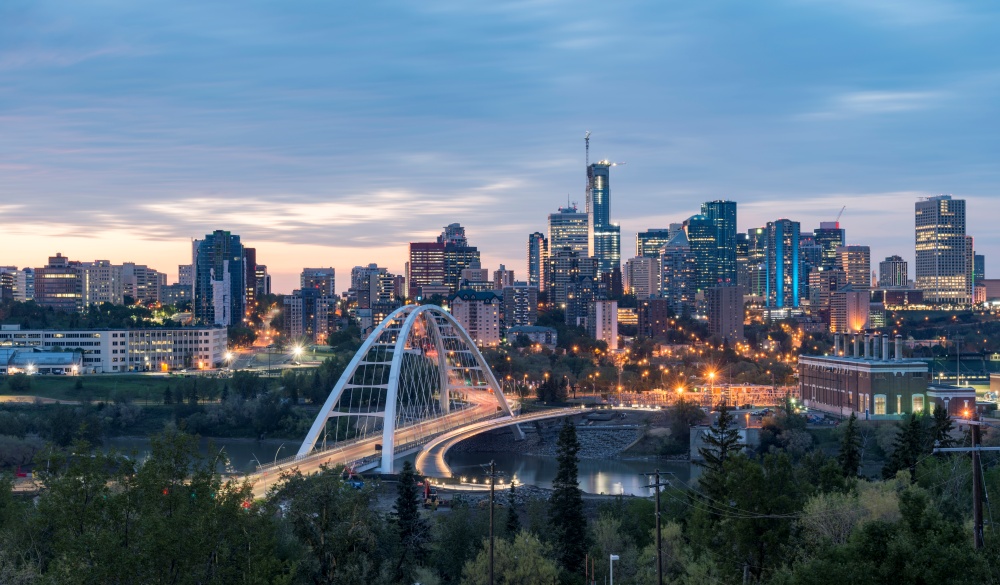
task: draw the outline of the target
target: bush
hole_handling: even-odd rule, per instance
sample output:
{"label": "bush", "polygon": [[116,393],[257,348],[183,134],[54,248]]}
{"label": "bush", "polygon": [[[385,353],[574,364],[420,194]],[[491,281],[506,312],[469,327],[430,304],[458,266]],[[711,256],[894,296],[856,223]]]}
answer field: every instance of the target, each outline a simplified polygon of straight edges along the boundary
{"label": "bush", "polygon": [[31,379],[26,374],[18,373],[8,377],[8,385],[12,392],[27,392],[31,386]]}

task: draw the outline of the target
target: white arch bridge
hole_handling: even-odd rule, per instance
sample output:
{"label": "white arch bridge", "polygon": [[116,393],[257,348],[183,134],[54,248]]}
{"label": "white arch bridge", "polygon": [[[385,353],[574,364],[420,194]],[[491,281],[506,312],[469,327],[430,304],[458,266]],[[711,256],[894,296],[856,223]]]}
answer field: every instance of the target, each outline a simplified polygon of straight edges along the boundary
{"label": "white arch bridge", "polygon": [[[468,333],[449,313],[434,305],[407,305],[396,310],[374,329],[348,365],[325,402],[296,455],[269,466],[261,466],[250,478],[258,485],[266,487],[268,475],[277,476],[281,468],[296,467],[305,474],[323,465],[344,464],[358,471],[377,469],[384,473],[392,473],[394,459],[418,451],[433,440],[437,449],[442,440],[462,434],[466,435],[516,423],[515,414],[491,370]],[[566,415],[566,410],[543,413],[546,417]]]}

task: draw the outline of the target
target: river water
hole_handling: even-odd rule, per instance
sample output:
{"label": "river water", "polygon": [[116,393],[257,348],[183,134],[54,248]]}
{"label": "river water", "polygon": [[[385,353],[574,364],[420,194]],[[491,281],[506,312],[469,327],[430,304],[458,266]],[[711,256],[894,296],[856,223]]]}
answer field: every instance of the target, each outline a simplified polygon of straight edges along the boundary
{"label": "river water", "polygon": [[[666,479],[675,479],[683,483],[690,483],[692,476],[691,464],[680,461],[600,459],[582,459],[579,463],[579,486],[585,493],[597,494],[649,496],[652,492],[647,486],[649,480],[643,474],[659,469]],[[519,483],[550,489],[558,468],[555,457],[518,454],[506,452],[455,452],[448,455],[447,460],[456,476],[482,479],[486,474],[485,470],[491,459],[496,462],[497,469],[507,480],[514,479]],[[265,464],[294,455],[300,446],[299,442],[275,440],[259,441],[243,439],[203,439],[199,440],[199,451],[203,456],[213,457],[223,449],[229,460],[229,466],[224,468],[220,464],[219,471],[229,473],[244,473],[254,471],[258,461]],[[118,437],[105,440],[105,448],[118,450],[127,455],[134,455],[141,460],[149,456],[151,443],[148,438],[132,437]]]}

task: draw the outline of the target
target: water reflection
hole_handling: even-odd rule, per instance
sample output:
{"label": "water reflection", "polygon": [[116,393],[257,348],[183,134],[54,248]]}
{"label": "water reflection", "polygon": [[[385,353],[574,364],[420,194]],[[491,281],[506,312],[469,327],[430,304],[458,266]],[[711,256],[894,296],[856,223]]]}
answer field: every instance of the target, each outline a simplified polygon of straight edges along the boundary
{"label": "water reflection", "polygon": [[[578,477],[581,491],[593,494],[648,496],[653,492],[648,486],[649,480],[641,474],[651,472],[657,467],[666,476],[671,471],[679,481],[686,483],[691,481],[691,466],[688,462],[609,460],[584,459],[580,461]],[[455,474],[471,477],[485,477],[484,467],[492,459],[496,461],[497,469],[507,478],[515,479],[520,483],[551,489],[557,470],[557,460],[553,457],[513,454],[506,452],[484,453],[455,453],[448,454],[447,460]]]}

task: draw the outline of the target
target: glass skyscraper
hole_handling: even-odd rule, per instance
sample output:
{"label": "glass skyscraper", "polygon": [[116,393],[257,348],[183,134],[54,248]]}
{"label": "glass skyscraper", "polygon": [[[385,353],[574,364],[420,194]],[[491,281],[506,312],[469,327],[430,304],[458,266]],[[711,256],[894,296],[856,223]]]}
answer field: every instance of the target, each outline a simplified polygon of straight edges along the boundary
{"label": "glass skyscraper", "polygon": [[845,245],[845,230],[840,227],[839,222],[821,222],[819,228],[814,230],[813,235],[814,241],[821,249],[821,265],[824,269],[831,270],[837,268],[838,264],[837,248]]}
{"label": "glass skyscraper", "polygon": [[587,196],[588,246],[592,256],[597,259],[599,275],[612,273],[615,267],[620,265],[620,227],[610,223],[610,168],[612,164],[608,161],[601,161],[590,165],[587,169]]}
{"label": "glass skyscraper", "polygon": [[800,230],[800,223],[783,218],[767,224],[766,233],[766,302],[768,308],[798,308],[802,291],[801,265],[799,252]]}
{"label": "glass skyscraper", "polygon": [[244,248],[238,235],[233,235],[229,231],[217,230],[201,240],[194,240],[192,259],[194,275],[194,291],[193,300],[194,318],[202,324],[230,326],[242,323],[245,307],[246,289]]}
{"label": "glass skyscraper", "polygon": [[716,223],[710,218],[703,215],[696,215],[689,218],[686,223],[686,233],[691,253],[694,259],[696,267],[693,280],[693,286],[696,291],[703,291],[718,284],[718,252]]}
{"label": "glass skyscraper", "polygon": [[736,238],[737,230],[737,204],[733,201],[716,200],[708,202],[702,204],[701,214],[711,220],[715,227],[716,257],[713,277],[715,283],[710,286],[723,285],[735,285],[737,280]]}
{"label": "glass skyscraper", "polygon": [[668,229],[662,228],[657,229],[650,229],[643,232],[638,232],[636,239],[636,257],[641,257],[658,258],[662,247],[669,241],[670,233]]}
{"label": "glass skyscraper", "polygon": [[535,232],[529,235],[527,247],[527,264],[528,286],[534,287],[541,291],[546,290],[545,275],[548,256],[548,241],[543,233]]}
{"label": "glass skyscraper", "polygon": [[972,302],[973,287],[972,283],[973,263],[972,240],[966,233],[966,200],[952,199],[950,195],[941,195],[915,202],[915,287],[924,291],[924,300],[933,303],[968,304]]}

